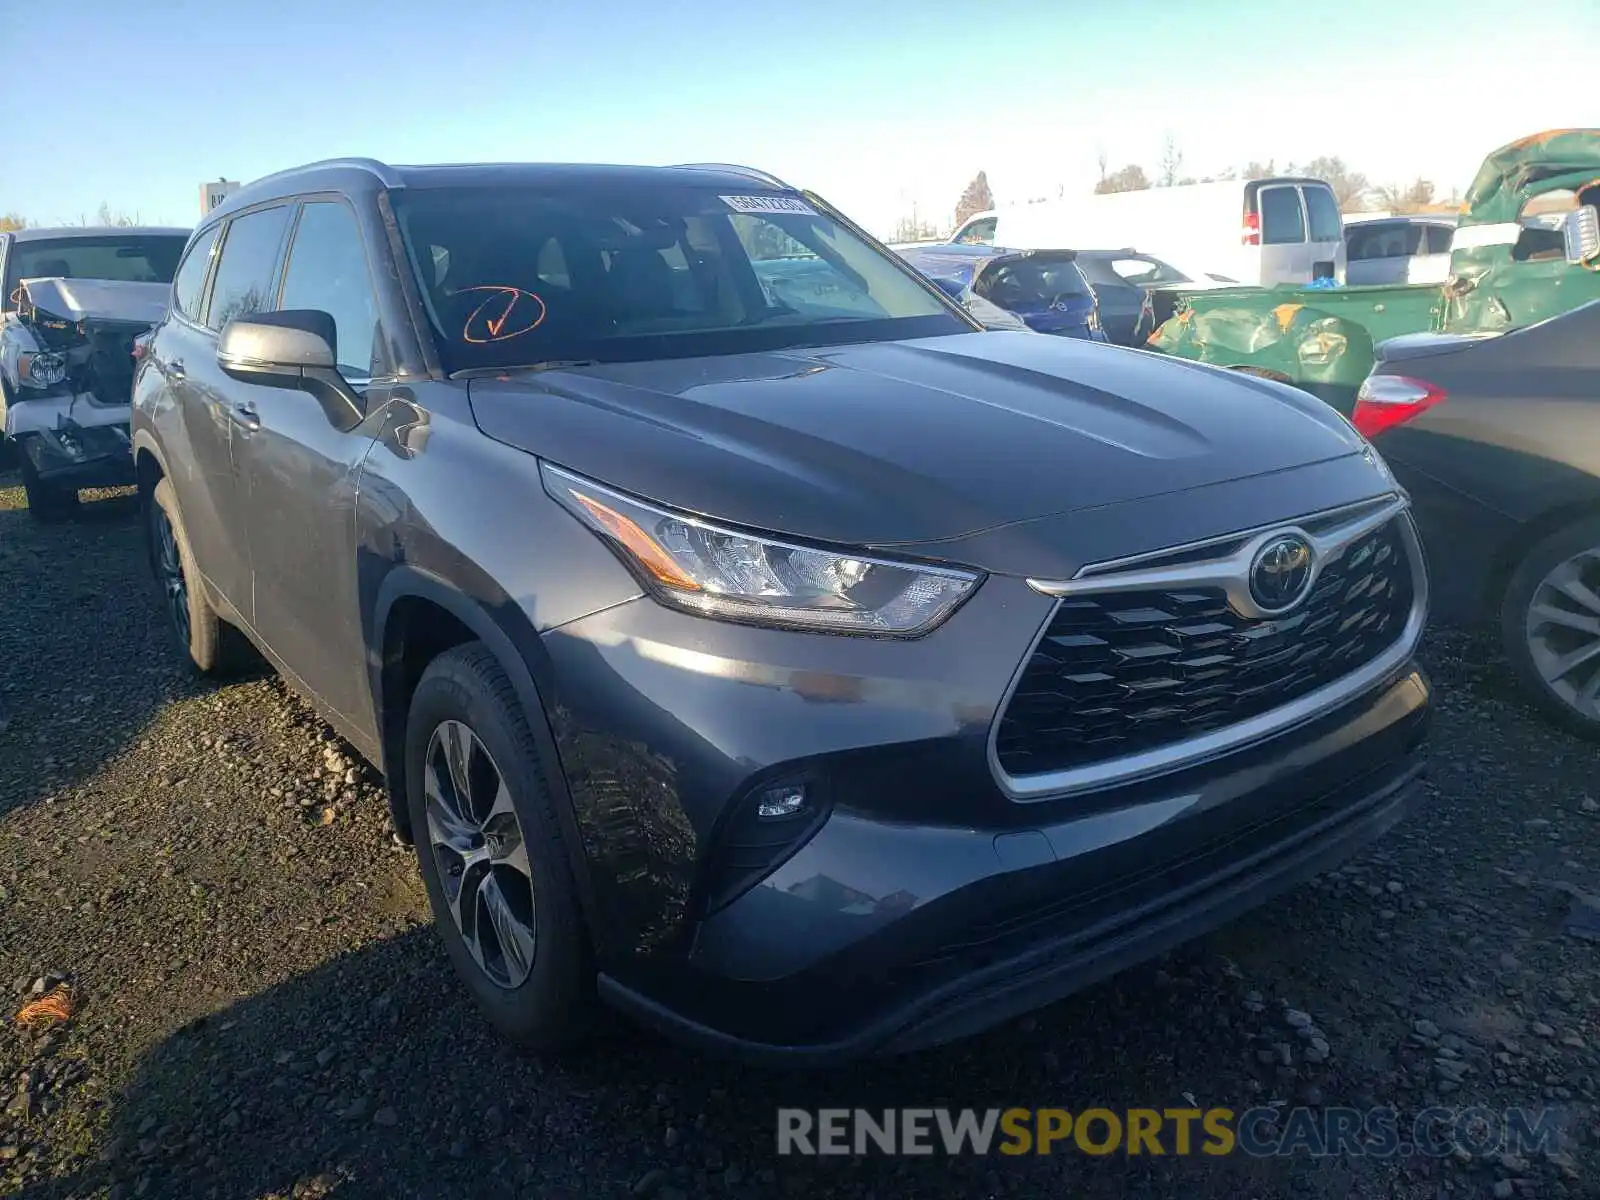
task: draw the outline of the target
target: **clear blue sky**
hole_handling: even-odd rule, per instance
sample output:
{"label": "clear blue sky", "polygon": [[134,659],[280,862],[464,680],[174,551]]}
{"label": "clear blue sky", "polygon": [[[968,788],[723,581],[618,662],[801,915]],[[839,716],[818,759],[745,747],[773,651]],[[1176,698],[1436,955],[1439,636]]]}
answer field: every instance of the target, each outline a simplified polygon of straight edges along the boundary
{"label": "clear blue sky", "polygon": [[1592,56],[1600,42],[1600,0],[1553,0],[1528,10],[1479,0],[1294,4],[1289,0],[995,2],[639,0],[433,0],[288,0],[232,6],[213,0],[0,0],[0,61],[7,61],[7,116],[0,123],[0,212],[15,210],[43,224],[92,216],[102,201],[150,221],[193,222],[201,182],[221,176],[243,180],[315,158],[356,153],[399,162],[493,160],[746,161],[818,190],[881,233],[911,209],[945,222],[965,181],[983,167],[1000,200],[1092,184],[1098,155],[1153,168],[1170,133],[1196,176],[1251,161],[1339,155],[1379,182],[1427,176],[1444,192],[1466,183],[1487,149],[1519,135],[1554,126],[1600,125]]}

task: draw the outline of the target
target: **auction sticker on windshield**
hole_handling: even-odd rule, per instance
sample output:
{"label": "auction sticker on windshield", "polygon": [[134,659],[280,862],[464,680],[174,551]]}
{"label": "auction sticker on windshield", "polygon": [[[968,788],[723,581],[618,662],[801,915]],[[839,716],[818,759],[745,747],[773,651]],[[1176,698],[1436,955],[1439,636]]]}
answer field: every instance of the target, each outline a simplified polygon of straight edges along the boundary
{"label": "auction sticker on windshield", "polygon": [[774,195],[755,195],[753,196],[719,196],[721,200],[734,210],[743,213],[772,213],[816,215],[815,210],[803,200],[794,197]]}

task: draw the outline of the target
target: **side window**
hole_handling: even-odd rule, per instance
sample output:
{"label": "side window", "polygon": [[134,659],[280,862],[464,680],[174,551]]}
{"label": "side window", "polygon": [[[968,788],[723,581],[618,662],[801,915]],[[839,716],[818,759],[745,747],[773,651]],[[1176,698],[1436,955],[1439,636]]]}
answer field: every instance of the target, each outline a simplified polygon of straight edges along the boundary
{"label": "side window", "polygon": [[974,244],[989,245],[993,244],[997,222],[997,218],[990,217],[975,221],[966,226],[957,238],[959,244]]}
{"label": "side window", "polygon": [[229,223],[214,280],[206,325],[219,332],[230,319],[273,309],[273,291],[278,253],[289,211],[284,205],[236,217]]}
{"label": "side window", "polygon": [[1429,225],[1426,230],[1426,253],[1433,254],[1449,253],[1452,247],[1453,231],[1450,227],[1442,225]]}
{"label": "side window", "polygon": [[1348,262],[1364,261],[1378,256],[1378,240],[1380,229],[1364,225],[1354,227],[1348,232],[1346,253]]}
{"label": "side window", "polygon": [[1342,238],[1343,222],[1337,202],[1331,190],[1325,186],[1307,185],[1302,188],[1307,212],[1309,216],[1310,240],[1314,242],[1337,242]]}
{"label": "side window", "polygon": [[1524,205],[1518,219],[1522,229],[1512,251],[1512,258],[1517,261],[1546,261],[1565,258],[1564,239],[1561,226],[1565,213],[1575,208],[1579,199],[1573,190],[1562,188],[1531,197]]}
{"label": "side window", "polygon": [[216,226],[207,231],[193,244],[176,273],[173,291],[173,304],[177,311],[192,320],[199,320],[201,312],[202,291],[220,227]]}
{"label": "side window", "polygon": [[1305,228],[1298,187],[1292,186],[1275,186],[1261,189],[1258,193],[1262,245],[1301,243],[1305,241]]}
{"label": "side window", "polygon": [[304,204],[287,262],[280,309],[318,309],[333,316],[336,330],[336,358],[340,371],[353,381],[365,381],[383,369],[374,360],[374,347],[381,344],[377,336],[376,307],[360,228],[354,213],[341,201],[318,201]]}

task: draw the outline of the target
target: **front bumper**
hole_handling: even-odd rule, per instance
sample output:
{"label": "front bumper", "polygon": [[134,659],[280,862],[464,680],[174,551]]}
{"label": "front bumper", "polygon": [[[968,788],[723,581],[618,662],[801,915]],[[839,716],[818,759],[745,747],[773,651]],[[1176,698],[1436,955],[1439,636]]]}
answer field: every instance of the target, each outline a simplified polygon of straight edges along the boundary
{"label": "front bumper", "polygon": [[19,451],[27,456],[40,480],[54,487],[79,489],[129,486],[135,482],[135,470],[127,423],[122,424],[56,429],[27,434],[19,439]]}
{"label": "front bumper", "polygon": [[26,455],[40,479],[54,486],[84,488],[128,486],[136,480],[129,432],[130,408],[127,403],[104,403],[89,393],[14,398],[5,409],[5,433],[17,443],[19,452]]}
{"label": "front bumper", "polygon": [[[1191,790],[1172,788],[1164,799],[1024,832],[890,830],[837,817],[768,883],[709,923],[693,959],[709,972],[663,1001],[603,976],[601,993],[615,1006],[682,1040],[759,1063],[817,1066],[920,1049],[975,1033],[1054,1001],[1217,928],[1346,858],[1397,823],[1418,791],[1428,688],[1413,669],[1320,731]],[[734,978],[740,963],[761,958],[760,946],[781,948],[813,929],[860,925],[862,934],[811,968],[769,982]],[[943,877],[948,889],[936,897],[894,901],[897,880]],[[839,879],[853,865],[871,900],[838,907]],[[986,874],[971,871],[987,855]]]}
{"label": "front bumper", "polygon": [[[546,633],[553,683],[549,707],[595,893],[602,993],[611,1003],[679,1037],[751,1059],[809,1065],[910,1049],[968,1034],[1062,996],[1223,923],[1337,861],[1397,821],[1417,787],[1429,687],[1409,660],[1339,707],[1288,731],[1162,776],[1020,804],[1003,794],[988,764],[987,737],[1013,673],[1054,604],[1017,580],[992,576],[946,625],[914,643],[811,636],[701,621],[638,599]],[[763,878],[728,898],[722,854],[731,823],[757,790],[775,781],[804,780],[825,810]]]}

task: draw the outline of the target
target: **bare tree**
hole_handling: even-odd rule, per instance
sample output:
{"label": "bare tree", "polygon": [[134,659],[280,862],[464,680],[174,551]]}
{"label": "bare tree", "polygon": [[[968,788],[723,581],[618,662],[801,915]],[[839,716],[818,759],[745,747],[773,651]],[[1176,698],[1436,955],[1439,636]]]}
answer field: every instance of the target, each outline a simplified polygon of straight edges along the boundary
{"label": "bare tree", "polygon": [[97,212],[96,223],[103,226],[128,227],[139,225],[141,221],[137,212],[131,215],[121,211],[113,212],[108,203],[103,200]]}
{"label": "bare tree", "polygon": [[1372,189],[1368,178],[1362,173],[1353,170],[1338,156],[1323,156],[1311,160],[1305,164],[1288,168],[1289,173],[1302,175],[1323,180],[1329,184],[1341,209],[1346,210],[1358,208]]}
{"label": "bare tree", "polygon": [[1168,133],[1164,140],[1162,155],[1159,168],[1159,185],[1169,187],[1178,184],[1183,161],[1183,154],[1172,134]]}
{"label": "bare tree", "polygon": [[28,219],[13,210],[0,216],[0,232],[8,232],[27,228],[29,224]]}
{"label": "bare tree", "polygon": [[958,228],[971,216],[994,208],[995,204],[992,192],[984,171],[980,170],[971,182],[966,187],[958,201],[955,211],[955,224]]}
{"label": "bare tree", "polygon": [[1434,202],[1435,190],[1433,183],[1420,177],[1408,185],[1390,184],[1377,188],[1376,193],[1383,207],[1397,213],[1414,213],[1426,208]]}
{"label": "bare tree", "polygon": [[1097,183],[1094,189],[1095,193],[1102,194],[1148,189],[1152,184],[1141,167],[1135,164],[1131,164],[1110,173]]}
{"label": "bare tree", "polygon": [[1250,161],[1241,173],[1244,180],[1258,180],[1276,175],[1275,160],[1270,159],[1264,164],[1254,160]]}
{"label": "bare tree", "polygon": [[1103,183],[1107,178],[1109,161],[1108,156],[1105,150],[1101,149],[1098,153],[1097,157],[1098,173],[1098,182]]}

